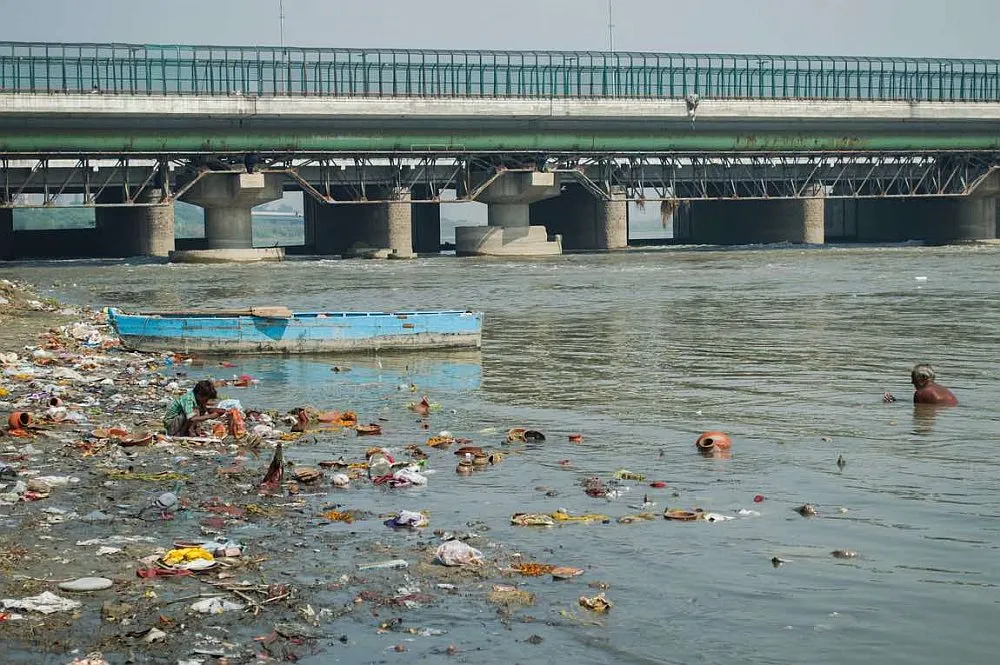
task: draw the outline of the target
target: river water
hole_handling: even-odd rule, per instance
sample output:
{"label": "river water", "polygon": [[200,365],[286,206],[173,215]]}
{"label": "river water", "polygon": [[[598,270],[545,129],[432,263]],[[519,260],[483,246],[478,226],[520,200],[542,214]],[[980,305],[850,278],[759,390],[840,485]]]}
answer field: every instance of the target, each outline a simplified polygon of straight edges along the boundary
{"label": "river water", "polygon": [[[998,420],[1000,249],[983,247],[905,247],[704,250],[684,248],[518,260],[439,257],[406,261],[291,261],[277,265],[209,267],[88,263],[5,264],[0,275],[33,281],[45,292],[82,304],[131,308],[282,304],[301,309],[475,308],[486,312],[482,352],[351,359],[352,372],[332,373],[330,358],[247,359],[234,372],[258,375],[261,387],[241,396],[245,404],[279,409],[307,403],[358,410],[363,421],[387,416],[385,446],[401,446],[427,435],[398,413],[414,395],[399,388],[413,381],[441,407],[431,426],[497,446],[509,426],[540,428],[549,438],[468,479],[455,476],[451,455],[434,457],[430,485],[401,496],[371,489],[353,496],[353,507],[381,512],[401,508],[430,510],[434,528],[461,529],[469,522],[485,522],[488,539],[533,560],[586,568],[584,577],[557,584],[544,577],[525,581],[539,603],[505,624],[477,591],[461,594],[420,612],[418,624],[448,631],[442,638],[415,638],[406,654],[384,653],[399,637],[374,635],[371,617],[345,617],[337,628],[365,651],[365,662],[425,658],[442,644],[457,643],[466,662],[685,663],[989,663],[996,662],[1000,531]],[[621,516],[648,494],[657,507],[700,508],[739,518],[719,523],[650,522],[537,529],[509,526],[512,512],[566,510]],[[931,362],[962,404],[934,414],[914,411],[908,372],[915,362]],[[586,497],[578,482],[622,467],[668,483],[666,491],[637,485],[630,494],[613,502]],[[725,429],[736,441],[730,459],[702,458],[693,447],[699,431]],[[614,609],[605,617],[585,616],[575,601],[595,579],[607,582]],[[360,452],[356,440],[292,455],[304,461]],[[358,662],[358,654],[334,647],[308,662]],[[386,541],[396,537],[376,521],[353,525]],[[808,501],[820,514],[807,520],[792,509]],[[347,562],[315,573],[317,580],[346,571]],[[835,549],[856,550],[857,559],[832,558]],[[583,433],[583,444],[568,443],[569,432]],[[883,391],[895,393],[899,402],[883,404]],[[545,640],[536,646],[522,641],[534,633]]]}

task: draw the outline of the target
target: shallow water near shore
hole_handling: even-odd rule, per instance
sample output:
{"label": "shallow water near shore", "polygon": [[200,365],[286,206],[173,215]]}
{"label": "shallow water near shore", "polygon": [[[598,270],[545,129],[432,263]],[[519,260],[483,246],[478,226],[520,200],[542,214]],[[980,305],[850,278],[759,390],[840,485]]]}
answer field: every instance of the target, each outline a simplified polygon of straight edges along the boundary
{"label": "shallow water near shore", "polygon": [[[189,376],[250,374],[260,379],[258,388],[224,391],[248,407],[285,409],[304,404],[356,410],[364,423],[384,417],[385,436],[372,442],[344,436],[288,448],[287,457],[302,463],[362,453],[368,442],[397,449],[426,437],[404,405],[425,393],[441,407],[431,414],[429,434],[444,429],[498,450],[508,427],[525,426],[545,431],[547,442],[512,449],[502,464],[467,478],[456,477],[452,454],[432,452],[427,488],[385,491],[370,487],[308,499],[318,508],[335,501],[378,514],[402,509],[430,511],[432,529],[464,531],[486,525],[485,538],[532,560],[585,568],[586,574],[571,581],[526,580],[539,602],[503,623],[479,591],[445,595],[429,607],[398,613],[408,625],[448,631],[439,637],[406,636],[407,653],[385,652],[403,639],[399,634],[377,635],[371,613],[354,613],[330,623],[331,635],[348,635],[348,646],[333,640],[300,663],[373,662],[438,658],[438,650],[455,643],[461,662],[786,663],[990,663],[995,661],[1000,501],[995,489],[1000,463],[996,446],[999,363],[995,341],[1000,328],[1000,249],[983,247],[863,248],[635,251],[522,260],[440,257],[403,261],[296,261],[264,266],[181,266],[117,263],[0,264],[0,277],[30,281],[45,295],[93,307],[149,308],[220,307],[281,304],[300,310],[469,308],[485,311],[482,351],[361,357],[231,358],[237,368],[191,367]],[[376,555],[356,542],[401,549],[433,536],[391,532],[374,519],[343,526],[311,519],[290,532],[248,528],[234,538],[287,540],[289,580],[324,585]],[[962,406],[937,412],[918,412],[910,402],[909,369],[916,362],[931,362]],[[700,508],[738,518],[717,524],[656,521],[625,525],[613,522],[646,496],[663,508]],[[606,478],[622,467],[668,483],[666,490],[637,483],[630,493],[612,502],[586,496],[578,482],[592,475]],[[606,513],[613,523],[538,529],[510,526],[511,513],[557,510]],[[692,445],[699,432],[716,429],[728,431],[735,442],[730,460],[700,457]],[[596,579],[607,583],[614,607],[608,615],[587,615],[576,604]],[[349,602],[343,590],[316,590],[319,606]],[[170,536],[196,535],[196,520],[170,523]],[[792,509],[806,502],[815,505],[819,516],[805,520]],[[831,557],[837,549],[858,551],[854,560]],[[883,391],[894,392],[899,402],[883,404]],[[406,572],[386,573],[407,587]],[[568,443],[570,432],[583,433],[583,443]],[[772,556],[789,561],[773,568]]]}

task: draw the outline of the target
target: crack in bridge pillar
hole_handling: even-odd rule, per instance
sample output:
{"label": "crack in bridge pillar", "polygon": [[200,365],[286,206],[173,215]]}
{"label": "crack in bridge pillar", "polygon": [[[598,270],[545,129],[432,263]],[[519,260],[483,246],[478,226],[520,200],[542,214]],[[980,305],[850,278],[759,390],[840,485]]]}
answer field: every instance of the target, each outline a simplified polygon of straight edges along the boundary
{"label": "crack in bridge pillar", "polygon": [[693,201],[690,208],[689,223],[684,241],[700,244],[728,245],[790,243],[797,244],[823,244],[825,240],[825,204],[824,191],[817,187],[807,197],[798,199],[742,200],[733,201],[719,200]]}
{"label": "crack in bridge pillar", "polygon": [[488,225],[484,227],[456,227],[456,255],[518,255],[525,256],[562,254],[561,238],[557,235],[554,241],[550,241],[545,225],[531,225],[530,204],[560,195],[560,185],[558,175],[554,173],[540,172],[510,172],[504,174],[484,189],[475,199],[488,205]]}

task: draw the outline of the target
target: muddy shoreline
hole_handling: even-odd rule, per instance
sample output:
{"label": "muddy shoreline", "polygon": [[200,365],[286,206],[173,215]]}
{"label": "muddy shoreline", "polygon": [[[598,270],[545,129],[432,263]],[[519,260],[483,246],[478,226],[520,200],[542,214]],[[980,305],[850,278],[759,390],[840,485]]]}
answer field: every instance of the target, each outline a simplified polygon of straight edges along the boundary
{"label": "muddy shoreline", "polygon": [[[257,663],[320,659],[329,650],[359,649],[354,659],[372,659],[371,647],[346,634],[400,635],[392,650],[407,651],[406,639],[444,635],[447,631],[419,627],[420,609],[453,599],[486,608],[508,622],[526,602],[521,594],[492,584],[512,582],[512,559],[486,537],[484,524],[457,533],[469,544],[490,554],[480,565],[445,567],[436,560],[436,549],[454,534],[414,528],[409,539],[389,541],[380,522],[393,513],[356,513],[357,524],[336,523],[351,493],[387,493],[371,483],[364,468],[366,447],[351,428],[306,420],[305,434],[292,431],[295,419],[274,411],[246,424],[257,429],[237,439],[231,431],[199,441],[172,440],[158,435],[142,445],[126,445],[112,432],[118,427],[135,440],[140,432],[163,433],[160,418],[169,401],[190,387],[189,368],[201,364],[197,359],[161,357],[122,351],[99,313],[39,300],[27,285],[4,282],[2,363],[0,414],[28,411],[33,425],[23,430],[6,429],[0,439],[0,461],[16,474],[0,483],[0,597],[16,604],[0,610],[0,633],[7,663]],[[287,457],[325,437],[351,453],[339,467],[322,469],[318,480],[298,483],[294,467],[287,465],[282,483],[266,492],[259,485],[279,441]],[[178,572],[163,563],[168,552],[186,546],[216,551],[208,570]],[[17,608],[16,602],[47,592],[80,604],[73,609],[46,614]],[[110,589],[81,593],[60,590],[62,581],[93,577],[111,580]],[[178,504],[168,514],[146,509],[179,481]],[[463,646],[441,636],[428,650],[464,660]],[[426,438],[431,416],[407,411],[399,417],[411,424],[415,435]],[[358,564],[405,558],[410,567],[358,571]],[[218,598],[222,613],[201,614],[191,606]],[[338,470],[350,476],[349,489],[333,488],[329,476]],[[427,457],[427,451],[413,445],[408,452],[415,462]]]}

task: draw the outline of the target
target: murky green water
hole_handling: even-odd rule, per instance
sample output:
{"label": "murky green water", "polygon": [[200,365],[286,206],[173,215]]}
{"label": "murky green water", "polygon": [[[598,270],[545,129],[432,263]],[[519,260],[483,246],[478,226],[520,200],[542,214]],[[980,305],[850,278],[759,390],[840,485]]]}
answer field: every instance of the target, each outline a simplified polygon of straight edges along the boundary
{"label": "murky green water", "polygon": [[[245,403],[278,408],[309,402],[360,410],[363,419],[399,413],[410,396],[397,387],[412,378],[444,406],[431,425],[486,444],[499,443],[506,428],[523,424],[546,431],[549,441],[469,479],[455,477],[453,460],[440,457],[428,488],[401,494],[369,490],[353,495],[354,507],[382,512],[403,508],[431,510],[435,528],[456,529],[475,519],[490,525],[489,537],[536,560],[586,568],[588,574],[571,582],[528,581],[540,604],[526,612],[537,621],[503,624],[480,597],[454,597],[412,616],[411,624],[449,630],[443,638],[416,638],[405,655],[381,653],[399,638],[375,636],[370,615],[344,618],[337,630],[349,635],[369,661],[422,659],[441,644],[459,644],[467,662],[884,663],[996,662],[1000,528],[997,335],[1000,330],[1000,251],[992,248],[909,248],[821,249],[817,250],[659,251],[530,260],[424,259],[407,262],[323,261],[247,267],[72,264],[2,265],[0,276],[22,278],[75,302],[129,308],[284,304],[303,309],[477,308],[487,313],[482,353],[396,359],[359,361],[351,374],[330,373],[330,359],[256,359],[235,369],[262,377],[260,389],[240,395]],[[745,507],[761,514],[718,524],[649,523],[533,530],[508,526],[515,510],[629,513],[644,489],[611,503],[586,497],[577,482],[623,467],[669,482],[670,490],[648,490],[657,507],[697,507],[728,514]],[[909,368],[916,362],[932,362],[963,405],[935,414],[918,414],[910,403]],[[563,616],[594,579],[608,582],[615,609],[597,625],[582,625]],[[729,460],[704,459],[694,452],[694,436],[705,429],[726,429],[737,441]],[[421,440],[417,431],[402,424],[379,442],[393,447]],[[358,662],[359,651],[333,648],[313,662]],[[369,521],[354,528],[377,530],[382,541],[409,538]],[[805,520],[791,509],[807,501],[817,506],[819,517]],[[846,561],[829,556],[833,549],[857,550],[859,558]],[[345,444],[312,453],[318,459],[350,450]],[[567,432],[584,433],[584,444],[568,444]],[[541,484],[560,491],[553,499],[534,489]],[[893,405],[881,402],[887,389],[901,399]],[[533,633],[545,638],[538,646],[522,642]],[[791,562],[773,569],[773,555]]]}

